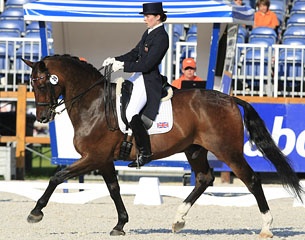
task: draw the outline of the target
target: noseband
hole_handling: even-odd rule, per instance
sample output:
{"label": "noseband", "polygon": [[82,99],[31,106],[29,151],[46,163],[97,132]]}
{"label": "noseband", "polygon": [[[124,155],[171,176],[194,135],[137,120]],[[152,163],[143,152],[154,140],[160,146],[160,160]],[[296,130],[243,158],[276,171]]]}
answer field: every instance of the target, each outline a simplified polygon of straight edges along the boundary
{"label": "noseband", "polygon": [[35,78],[31,78],[30,80],[32,83],[39,80],[42,80],[46,79],[46,84],[48,91],[49,89],[50,97],[50,102],[37,102],[36,100],[36,106],[48,106],[50,110],[51,113],[56,113],[55,109],[59,106],[63,104],[63,100],[62,100],[58,103],[57,104],[57,99],[55,95],[55,90],[54,86],[50,81],[50,76],[52,76],[48,73],[44,76],[43,76]]}

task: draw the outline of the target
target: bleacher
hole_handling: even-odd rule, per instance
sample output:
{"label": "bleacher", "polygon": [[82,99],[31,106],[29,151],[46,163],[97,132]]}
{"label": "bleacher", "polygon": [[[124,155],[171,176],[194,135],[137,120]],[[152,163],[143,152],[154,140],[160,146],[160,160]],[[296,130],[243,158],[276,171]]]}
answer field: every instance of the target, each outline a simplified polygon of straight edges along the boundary
{"label": "bleacher", "polygon": [[[305,47],[305,0],[271,0],[270,9],[275,12],[281,25],[275,30],[261,27],[252,30],[252,26],[239,26],[235,59],[235,66],[233,72],[233,76],[232,87],[234,95],[253,96],[265,96],[276,97],[280,96],[287,97],[305,97],[304,75]],[[183,39],[176,43],[176,62],[181,63],[185,56],[196,57],[196,44],[195,40],[189,41],[187,35],[190,29],[197,29],[193,26],[184,32]],[[175,76],[179,76],[180,66],[176,66]],[[196,39],[196,32],[192,30],[191,35],[193,39]],[[242,1],[250,7],[250,1]],[[192,47],[190,50],[187,48]]]}
{"label": "bleacher", "polygon": [[[29,77],[31,72],[29,68],[22,62],[22,58],[36,61],[41,58],[41,50],[40,31],[38,22],[25,22],[23,16],[23,4],[33,1],[34,0],[7,0],[5,3],[4,10],[0,15],[0,85],[1,91],[17,91],[18,83],[25,83],[29,81]],[[49,45],[49,51],[52,55],[53,51],[52,25],[49,22],[47,25],[47,33]],[[31,90],[30,83],[27,87]]]}
{"label": "bleacher", "polygon": [[[304,59],[305,13],[305,0],[271,0],[271,4],[270,9],[276,13],[279,19],[280,26],[275,33],[272,29],[263,28],[251,29],[251,26],[239,26],[235,63],[232,86],[234,95],[253,96],[268,96],[303,97],[305,90],[303,86],[304,76]],[[21,60],[21,57],[35,61],[41,58],[41,45],[38,22],[25,22],[23,18],[23,12],[22,5],[33,0],[6,0],[4,11],[0,15],[0,85],[1,91],[16,91],[19,83],[25,83],[29,80],[30,70]],[[196,50],[197,42],[197,28],[196,24],[173,24],[173,40],[175,75],[173,78],[178,78],[181,73],[181,65],[183,58],[190,57],[196,58],[197,54]],[[47,25],[47,33],[49,44],[49,50],[50,54],[54,53],[53,47],[52,26],[49,22]],[[250,1],[244,0],[245,4],[249,5]],[[28,84],[29,91],[31,89],[30,83]]]}

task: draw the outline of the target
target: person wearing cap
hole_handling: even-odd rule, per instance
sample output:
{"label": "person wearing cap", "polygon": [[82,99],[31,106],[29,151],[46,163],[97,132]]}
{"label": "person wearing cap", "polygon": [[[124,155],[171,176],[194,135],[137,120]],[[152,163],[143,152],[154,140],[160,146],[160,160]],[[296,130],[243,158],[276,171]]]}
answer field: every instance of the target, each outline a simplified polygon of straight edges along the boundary
{"label": "person wearing cap", "polygon": [[181,89],[182,81],[189,81],[187,80],[194,81],[203,81],[203,79],[195,75],[196,69],[196,63],[194,59],[192,58],[187,58],[183,60],[182,65],[182,73],[183,73],[180,78],[177,79],[172,82],[171,85],[179,89]]}
{"label": "person wearing cap", "polygon": [[162,76],[159,71],[159,66],[169,47],[169,38],[163,24],[167,18],[166,11],[163,10],[162,2],[143,3],[143,11],[139,13],[144,15],[144,21],[147,28],[138,44],[132,50],[125,54],[112,58],[108,58],[104,61],[103,66],[111,64],[113,72],[123,69],[123,71],[133,73],[129,79],[124,81],[123,88],[128,89],[131,93],[130,99],[125,112],[126,118],[129,126],[132,130],[138,150],[137,160],[127,165],[130,167],[142,166],[151,161],[152,151],[151,152],[150,138],[147,131],[151,126],[153,121],[157,115],[161,99],[162,85]]}

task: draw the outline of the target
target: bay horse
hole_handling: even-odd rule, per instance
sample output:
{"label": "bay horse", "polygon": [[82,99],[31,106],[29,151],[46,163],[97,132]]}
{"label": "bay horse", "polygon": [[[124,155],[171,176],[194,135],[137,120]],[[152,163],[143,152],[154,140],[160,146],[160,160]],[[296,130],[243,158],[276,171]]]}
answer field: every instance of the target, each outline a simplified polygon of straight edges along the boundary
{"label": "bay horse", "polygon": [[[266,238],[274,236],[270,229],[273,219],[258,176],[249,165],[243,156],[244,132],[244,124],[248,131],[250,139],[260,151],[275,167],[283,185],[301,200],[304,193],[296,174],[290,165],[289,161],[275,144],[263,121],[253,107],[248,103],[236,97],[230,96],[214,90],[187,89],[189,90],[175,90],[172,100],[174,125],[168,133],[151,135],[151,145],[154,159],[158,159],[166,157],[179,152],[184,152],[195,175],[196,180],[194,189],[178,208],[172,226],[172,231],[177,232],[183,228],[185,224],[184,218],[192,206],[214,180],[214,176],[209,165],[207,158],[208,150],[231,168],[236,177],[240,178],[254,196],[262,216],[262,228],[260,232],[260,237]],[[124,226],[128,221],[128,215],[120,194],[120,188],[115,170],[114,161],[118,159],[120,147],[124,137],[123,133],[117,128],[118,122],[113,110],[115,106],[115,85],[106,81],[108,73],[103,74],[90,64],[69,55],[48,56],[37,62],[23,61],[32,68],[31,82],[35,96],[36,108],[36,118],[39,122],[46,123],[53,120],[56,114],[55,108],[62,103],[57,101],[61,94],[74,129],[74,146],[82,158],[58,172],[49,181],[49,185],[30,213],[27,219],[30,223],[39,222],[43,217],[42,209],[46,206],[53,192],[59,184],[69,179],[97,170],[101,173],[116,207],[118,215],[118,222],[109,235],[124,235]],[[133,147],[130,156],[130,160],[136,160],[136,151]],[[238,106],[242,106],[244,113],[243,119]]]}

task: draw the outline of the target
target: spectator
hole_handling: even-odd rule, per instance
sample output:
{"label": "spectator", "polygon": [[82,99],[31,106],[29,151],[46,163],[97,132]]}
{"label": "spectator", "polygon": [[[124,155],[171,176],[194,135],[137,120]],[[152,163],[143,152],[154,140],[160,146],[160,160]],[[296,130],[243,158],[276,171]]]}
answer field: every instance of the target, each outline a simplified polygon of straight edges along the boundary
{"label": "spectator", "polygon": [[258,0],[256,5],[258,10],[257,11],[254,16],[254,24],[253,28],[260,27],[268,27],[274,29],[275,29],[279,26],[279,22],[276,14],[270,10],[269,9],[270,5],[270,1],[268,0]]}
{"label": "spectator", "polygon": [[182,71],[183,75],[179,78],[175,80],[172,82],[172,86],[173,86],[179,89],[181,88],[181,85],[182,81],[203,81],[203,79],[195,75],[196,69],[196,63],[194,59],[192,58],[187,58],[183,60],[182,65]]}

